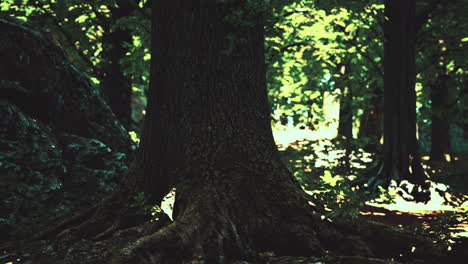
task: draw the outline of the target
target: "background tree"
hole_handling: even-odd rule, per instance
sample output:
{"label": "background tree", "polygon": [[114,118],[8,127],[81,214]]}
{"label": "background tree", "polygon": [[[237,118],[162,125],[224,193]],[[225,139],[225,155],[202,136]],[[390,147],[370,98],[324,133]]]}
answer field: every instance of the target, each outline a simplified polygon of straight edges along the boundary
{"label": "background tree", "polygon": [[[385,66],[384,89],[384,157],[383,168],[377,177],[383,177],[387,183],[391,180],[400,181],[404,179],[427,189],[429,185],[425,183],[426,177],[421,164],[421,156],[417,137],[416,92],[416,33],[428,20],[428,14],[437,6],[437,2],[426,9],[416,14],[416,3],[412,1],[387,1],[385,5],[385,49],[384,62]],[[449,147],[448,124],[438,118],[437,108],[441,107],[447,99],[447,94],[441,86],[432,90],[433,123],[433,133],[432,137],[434,158],[440,157]],[[416,200],[428,201],[428,196],[416,191],[414,195]],[[444,85],[443,81],[445,77],[439,76],[437,81],[440,86]],[[371,180],[370,184],[377,183]],[[444,54],[439,58],[444,59]],[[445,64],[440,62],[441,66]]]}
{"label": "background tree", "polygon": [[[416,67],[415,47],[416,39],[416,1],[385,1],[385,17],[384,74],[384,152],[383,169],[378,167],[377,176],[369,181],[370,185],[379,185],[384,182],[389,185],[390,180],[400,181],[405,179],[415,184],[423,185],[426,178],[421,163],[421,157],[416,136],[416,94],[415,89]],[[420,196],[419,199],[427,199]]]}

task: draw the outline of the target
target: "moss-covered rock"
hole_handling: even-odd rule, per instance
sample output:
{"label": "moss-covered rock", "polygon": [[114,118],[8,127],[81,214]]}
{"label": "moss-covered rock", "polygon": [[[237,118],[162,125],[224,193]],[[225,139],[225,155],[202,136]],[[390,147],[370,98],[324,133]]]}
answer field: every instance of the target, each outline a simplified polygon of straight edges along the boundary
{"label": "moss-covered rock", "polygon": [[61,48],[45,34],[34,29],[25,23],[0,16],[0,109],[0,197],[2,201],[0,205],[0,230],[10,234],[23,235],[29,234],[37,229],[41,220],[55,218],[61,215],[68,215],[95,202],[113,189],[118,183],[122,174],[126,170],[136,148],[125,129],[119,122],[100,96],[98,89],[87,76],[77,71],[69,61]]}

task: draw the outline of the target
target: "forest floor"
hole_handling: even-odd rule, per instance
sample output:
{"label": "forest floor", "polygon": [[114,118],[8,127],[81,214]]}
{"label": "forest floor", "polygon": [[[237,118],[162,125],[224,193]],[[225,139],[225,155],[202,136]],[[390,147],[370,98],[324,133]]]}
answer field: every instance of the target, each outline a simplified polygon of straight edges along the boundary
{"label": "forest floor", "polygon": [[[437,230],[449,226],[451,237],[468,237],[468,220],[465,215],[458,212],[468,212],[468,153],[457,154],[446,155],[446,161],[437,163],[431,162],[429,156],[423,156],[423,165],[433,184],[431,191],[431,200],[427,203],[418,203],[406,200],[401,196],[395,195],[392,202],[366,202],[366,205],[359,209],[361,218],[394,226]],[[297,169],[307,171],[311,170],[306,163],[308,159],[312,164],[312,168],[325,167],[333,167],[344,154],[344,150],[334,148],[330,143],[336,135],[336,130],[332,128],[325,128],[318,131],[314,131],[306,129],[295,129],[277,130],[273,132],[280,152],[289,152],[293,149],[297,151],[292,157],[301,159],[301,155],[311,154],[308,156],[302,156],[302,160],[289,161],[296,164],[291,170]],[[443,196],[451,195],[450,193],[442,194],[436,191],[436,187],[441,189],[448,188],[457,193],[458,197],[465,201],[456,205],[447,203]],[[359,160],[361,164],[354,165],[362,168],[362,163],[371,162],[371,154],[363,152],[360,157],[352,157]],[[291,159],[290,153],[286,153],[286,159]],[[307,153],[307,146],[314,149]]]}
{"label": "forest floor", "polygon": [[[445,201],[439,192],[434,191],[431,199],[427,204],[410,202],[396,195],[391,203],[367,202],[359,210],[359,218],[421,232],[432,233],[440,231],[440,235],[446,235],[445,239],[455,239],[461,237],[468,238],[468,219],[460,219],[461,215],[457,212],[468,209],[468,201],[456,206],[444,204]],[[334,147],[332,141],[334,137],[322,138],[328,133],[315,133],[308,130],[299,130],[274,132],[280,150],[290,162],[290,167],[297,178],[297,171],[305,171],[308,177],[315,177],[319,180],[324,171],[335,168],[339,168],[339,159],[344,155],[344,151]],[[434,164],[430,162],[429,157],[423,157],[423,162],[427,172],[431,175],[431,179],[438,184],[446,184],[450,186],[463,197],[468,199],[468,153],[458,155],[452,155],[448,161]],[[390,260],[363,258],[356,256],[347,256],[324,259],[310,257],[270,256],[264,255],[265,263],[276,264],[310,263],[319,264],[342,264],[363,263],[382,264],[399,263]],[[49,264],[46,262],[29,262],[27,255],[4,251],[0,255],[0,264]],[[371,155],[367,153],[354,154],[352,161],[361,161],[354,166],[365,168],[365,164],[371,162]],[[163,203],[162,208],[168,215],[172,214],[173,202],[175,198],[175,192],[171,192]],[[247,262],[240,261],[235,264],[246,264]],[[205,262],[195,262],[190,264],[201,264]],[[11,261],[13,257],[19,261]]]}

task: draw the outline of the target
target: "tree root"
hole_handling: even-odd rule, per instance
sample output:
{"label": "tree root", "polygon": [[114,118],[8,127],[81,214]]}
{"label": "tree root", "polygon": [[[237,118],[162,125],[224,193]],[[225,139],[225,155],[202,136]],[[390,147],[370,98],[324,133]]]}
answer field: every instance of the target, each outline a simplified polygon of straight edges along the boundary
{"label": "tree root", "polygon": [[[66,264],[88,264],[101,263],[122,264],[135,263],[147,264],[161,263],[165,264],[180,263],[190,260],[206,261],[198,263],[216,263],[233,260],[246,260],[252,263],[262,263],[261,252],[273,251],[275,255],[290,256],[358,256],[368,258],[385,257],[394,258],[404,261],[408,259],[438,259],[444,254],[442,245],[436,245],[428,238],[421,238],[382,224],[357,222],[346,219],[328,219],[320,208],[319,202],[312,199],[293,180],[282,185],[268,185],[272,181],[265,181],[262,190],[253,188],[245,189],[242,184],[255,184],[239,181],[241,185],[226,189],[218,182],[200,186],[193,182],[178,186],[177,205],[174,222],[170,222],[166,214],[157,215],[160,219],[137,219],[137,212],[127,206],[132,197],[130,191],[118,193],[104,200],[95,208],[86,213],[88,220],[81,222],[77,220],[67,223],[68,228],[57,236],[56,244],[56,255],[60,255]],[[78,223],[75,227],[68,227],[73,223]],[[245,197],[256,197],[252,201]],[[341,259],[339,263],[350,263]]]}

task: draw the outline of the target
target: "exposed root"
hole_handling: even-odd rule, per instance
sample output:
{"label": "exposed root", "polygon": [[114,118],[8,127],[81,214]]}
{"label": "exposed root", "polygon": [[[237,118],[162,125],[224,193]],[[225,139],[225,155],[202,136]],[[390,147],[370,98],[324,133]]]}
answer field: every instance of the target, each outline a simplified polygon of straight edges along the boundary
{"label": "exposed root", "polygon": [[[198,224],[183,223],[183,221],[173,223],[149,235],[142,237],[135,241],[130,243],[120,251],[118,255],[113,258],[111,264],[142,263],[180,263],[184,260],[190,259],[209,260],[213,261],[225,258],[226,253],[230,254],[243,252],[247,251],[239,240],[235,245],[226,237],[231,237],[222,231],[216,231],[208,226],[203,227]],[[247,257],[245,256],[228,256],[239,259]],[[236,250],[236,247],[242,247]]]}
{"label": "exposed root", "polygon": [[[100,263],[123,264],[133,263],[150,264],[161,263],[165,264],[180,263],[191,260],[204,260],[200,263],[215,263],[232,260],[246,260],[252,263],[261,263],[261,253],[269,251],[276,255],[289,256],[313,256],[317,257],[340,256],[358,256],[367,258],[382,257],[409,259],[436,259],[443,255],[443,249],[426,238],[421,238],[381,224],[355,222],[348,219],[326,219],[318,201],[315,201],[302,190],[286,170],[271,169],[279,174],[272,176],[268,174],[261,182],[261,188],[251,188],[258,183],[242,180],[232,183],[237,185],[226,185],[221,177],[210,179],[209,184],[201,184],[189,177],[177,186],[175,221],[171,223],[166,214],[158,215],[159,219],[138,218],[138,213],[127,205],[132,198],[130,191],[120,192],[104,200],[94,209],[87,213],[89,218],[74,227],[69,227],[58,236],[55,250],[66,264],[89,264]],[[226,177],[232,178],[250,171],[244,171]],[[276,184],[275,180],[281,180],[283,185]]]}
{"label": "exposed root", "polygon": [[85,221],[95,213],[99,206],[99,204],[88,209],[84,212],[66,220],[50,228],[38,233],[38,234],[34,235],[25,241],[25,242],[29,242],[44,239],[48,239],[55,236],[64,230],[77,225]]}

